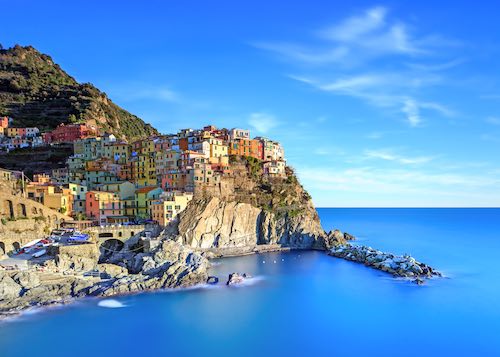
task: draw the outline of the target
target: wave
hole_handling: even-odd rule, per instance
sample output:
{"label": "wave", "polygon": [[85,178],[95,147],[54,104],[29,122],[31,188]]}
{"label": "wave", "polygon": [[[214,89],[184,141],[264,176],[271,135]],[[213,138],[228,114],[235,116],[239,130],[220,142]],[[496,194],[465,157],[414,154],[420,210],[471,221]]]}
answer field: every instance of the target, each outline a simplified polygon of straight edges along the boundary
{"label": "wave", "polygon": [[119,301],[114,299],[106,299],[104,300],[99,301],[97,305],[100,307],[109,308],[122,308],[128,306]]}

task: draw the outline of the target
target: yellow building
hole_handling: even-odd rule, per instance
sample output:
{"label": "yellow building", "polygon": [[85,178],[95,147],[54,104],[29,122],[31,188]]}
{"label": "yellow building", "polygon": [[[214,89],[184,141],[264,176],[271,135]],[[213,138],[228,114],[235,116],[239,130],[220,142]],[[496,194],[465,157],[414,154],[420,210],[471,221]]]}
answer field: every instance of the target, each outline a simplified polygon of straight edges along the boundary
{"label": "yellow building", "polygon": [[171,221],[181,212],[186,208],[188,204],[192,199],[194,197],[191,193],[168,192],[160,199],[151,203],[152,219],[162,226],[166,226]]}
{"label": "yellow building", "polygon": [[67,192],[59,192],[57,193],[53,193],[44,195],[43,202],[45,206],[58,211],[69,216],[72,214],[72,202],[71,197],[73,196],[67,194]]}
{"label": "yellow building", "polygon": [[149,154],[141,154],[137,156],[137,160],[134,163],[135,167],[133,171],[135,176],[135,184],[139,187],[153,186],[157,184],[156,166],[155,162],[154,153]]}

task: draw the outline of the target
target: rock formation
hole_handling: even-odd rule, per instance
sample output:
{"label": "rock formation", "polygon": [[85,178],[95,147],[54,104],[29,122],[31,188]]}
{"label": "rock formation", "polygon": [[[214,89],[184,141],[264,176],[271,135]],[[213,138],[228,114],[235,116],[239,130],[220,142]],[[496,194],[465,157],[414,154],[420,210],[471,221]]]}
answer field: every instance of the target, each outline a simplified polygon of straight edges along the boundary
{"label": "rock formation", "polygon": [[[20,272],[0,271],[0,316],[15,313],[25,308],[67,302],[77,297],[90,296],[108,296],[150,290],[190,286],[206,282],[208,278],[207,270],[209,265],[207,259],[187,248],[173,241],[167,240],[160,243],[156,249],[149,253],[136,253],[131,255],[134,259],[137,272],[131,273],[126,267],[112,264],[98,264],[99,255],[96,246],[92,244],[68,247],[62,247],[56,257],[56,262],[50,261],[39,269]],[[98,274],[86,276],[82,274],[84,270],[95,268]]]}
{"label": "rock formation", "polygon": [[442,274],[426,264],[417,261],[412,257],[408,255],[399,256],[389,253],[385,253],[370,247],[347,244],[333,246],[328,253],[333,256],[360,263],[391,274],[396,277],[409,278],[413,279],[418,284],[424,283],[422,278],[430,278],[434,276],[442,277]]}
{"label": "rock formation", "polygon": [[223,178],[218,186],[205,188],[195,193],[195,198],[166,231],[165,235],[197,250],[206,250],[223,255],[249,253],[259,247],[272,246],[296,249],[325,249],[335,244],[344,242],[344,238],[336,236],[329,237],[323,229],[310,197],[299,183],[291,169],[287,168],[287,178],[266,178],[261,173],[259,164],[247,159],[232,158],[233,174]]}

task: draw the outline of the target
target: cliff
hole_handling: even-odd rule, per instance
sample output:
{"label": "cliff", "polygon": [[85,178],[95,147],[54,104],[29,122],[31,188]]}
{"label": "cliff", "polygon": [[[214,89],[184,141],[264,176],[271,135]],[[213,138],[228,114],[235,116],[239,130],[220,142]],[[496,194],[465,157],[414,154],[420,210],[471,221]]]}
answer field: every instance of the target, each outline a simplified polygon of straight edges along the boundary
{"label": "cliff", "polygon": [[97,126],[100,130],[115,134],[119,138],[133,140],[146,137],[157,133],[156,129],[147,124],[139,118],[116,105],[102,92],[89,83],[80,84],[74,78],[69,75],[47,55],[41,53],[31,46],[24,47],[17,45],[12,48],[6,49],[0,49],[0,116],[8,116],[14,118],[14,126],[35,126],[43,130],[52,129],[62,123],[68,123],[83,122]]}
{"label": "cliff", "polygon": [[195,196],[188,206],[165,231],[165,236],[198,250],[207,250],[219,255],[228,255],[248,253],[269,247],[299,249],[325,249],[335,244],[344,242],[343,237],[328,235],[321,226],[320,220],[309,195],[300,184],[291,168],[287,168],[286,177],[272,178],[263,175],[261,162],[250,158],[232,157],[232,172],[222,177],[217,185],[203,187],[195,192]]}

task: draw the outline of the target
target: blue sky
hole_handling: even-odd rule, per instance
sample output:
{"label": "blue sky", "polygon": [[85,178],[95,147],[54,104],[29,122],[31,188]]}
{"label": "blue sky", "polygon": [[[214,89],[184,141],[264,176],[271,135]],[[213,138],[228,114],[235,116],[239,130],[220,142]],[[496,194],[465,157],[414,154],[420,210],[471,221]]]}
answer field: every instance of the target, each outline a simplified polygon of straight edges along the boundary
{"label": "blue sky", "polygon": [[498,13],[500,6],[490,1],[473,6],[467,1],[441,1],[432,3],[412,1],[367,2],[299,1],[286,2],[252,1],[46,1],[0,0],[0,7],[5,18],[0,35],[0,42],[6,47],[14,44],[31,45],[48,54],[79,81],[94,83],[117,103],[165,132],[212,123],[218,126],[251,128],[253,135],[266,135],[284,143],[289,164],[295,168],[304,186],[310,191],[317,206],[500,206],[500,58]]}

